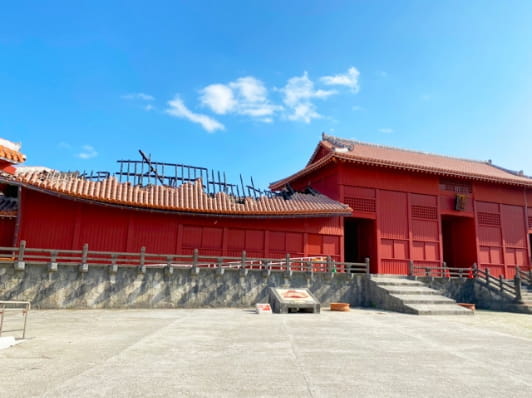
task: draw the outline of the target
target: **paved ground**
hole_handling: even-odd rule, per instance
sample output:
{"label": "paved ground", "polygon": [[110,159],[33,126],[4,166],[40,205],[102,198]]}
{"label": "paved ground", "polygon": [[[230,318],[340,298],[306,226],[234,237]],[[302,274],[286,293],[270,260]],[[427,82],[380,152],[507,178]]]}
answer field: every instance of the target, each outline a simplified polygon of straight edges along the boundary
{"label": "paved ground", "polygon": [[355,309],[348,313],[323,312],[319,315],[301,314],[258,316],[249,310],[227,309],[196,310],[137,310],[37,311],[30,313],[28,340],[0,352],[0,397],[169,397],[192,396],[241,397],[403,397],[407,396],[440,397],[532,397],[532,316],[478,311],[475,316],[422,317],[370,310]]}

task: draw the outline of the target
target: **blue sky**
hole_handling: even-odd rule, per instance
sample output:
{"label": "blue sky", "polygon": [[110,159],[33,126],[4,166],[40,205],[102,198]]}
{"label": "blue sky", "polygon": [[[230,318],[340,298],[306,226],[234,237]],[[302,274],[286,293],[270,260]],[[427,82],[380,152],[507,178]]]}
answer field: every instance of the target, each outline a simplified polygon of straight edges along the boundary
{"label": "blue sky", "polygon": [[323,133],[362,141],[479,160],[491,159],[496,164],[532,175],[532,1],[114,1],[22,1],[3,3],[0,16],[0,137],[22,143],[29,165],[41,165],[66,170],[116,170],[115,159],[136,159],[140,148],[156,160],[197,165],[253,177],[261,187],[303,168]]}

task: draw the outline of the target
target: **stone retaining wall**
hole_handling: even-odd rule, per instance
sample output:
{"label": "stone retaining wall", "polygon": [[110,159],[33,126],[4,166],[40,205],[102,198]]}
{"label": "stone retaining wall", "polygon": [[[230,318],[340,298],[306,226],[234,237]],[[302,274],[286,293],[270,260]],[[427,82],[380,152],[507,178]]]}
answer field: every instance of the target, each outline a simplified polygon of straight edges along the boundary
{"label": "stone retaining wall", "polygon": [[324,306],[332,302],[346,302],[353,306],[366,306],[367,279],[365,275],[354,275],[339,273],[307,273],[251,270],[246,271],[229,269],[182,269],[175,268],[171,273],[162,268],[148,268],[140,273],[137,267],[121,267],[113,274],[107,266],[90,266],[87,272],[81,272],[78,266],[59,266],[57,271],[50,272],[47,266],[26,264],[23,270],[17,271],[12,264],[1,264],[0,269],[0,300],[29,300],[34,308],[48,309],[77,308],[182,308],[205,307],[246,307],[253,306],[258,302],[268,302],[269,287],[278,287],[309,288]]}
{"label": "stone retaining wall", "polygon": [[527,313],[532,313],[531,309],[525,306],[517,304],[510,296],[503,295],[493,290],[489,289],[481,282],[474,279],[460,278],[444,278],[422,277],[417,277],[417,279],[426,284],[426,285],[459,302],[475,304],[476,308],[488,310]]}

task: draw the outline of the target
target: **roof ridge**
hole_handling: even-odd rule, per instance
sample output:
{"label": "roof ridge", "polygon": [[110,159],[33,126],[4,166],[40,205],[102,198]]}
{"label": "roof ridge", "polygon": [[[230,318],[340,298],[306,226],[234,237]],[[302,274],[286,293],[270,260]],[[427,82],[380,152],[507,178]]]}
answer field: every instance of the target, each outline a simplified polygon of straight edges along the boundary
{"label": "roof ridge", "polygon": [[[446,158],[451,159],[471,162],[478,163],[494,167],[500,169],[514,175],[514,172],[510,170],[494,165],[490,160],[485,161],[483,160],[471,159],[462,157],[458,157],[449,155],[445,155],[429,152],[418,150],[414,150],[398,147],[387,145],[370,143],[356,140],[342,138],[323,134],[323,139],[328,142],[334,145],[335,144],[326,138],[330,138],[334,140],[341,141],[347,141],[355,145],[359,144],[367,146],[387,149],[399,151],[409,153],[415,153],[424,155],[435,156],[442,158]],[[518,172],[515,172],[516,175],[519,175]]]}

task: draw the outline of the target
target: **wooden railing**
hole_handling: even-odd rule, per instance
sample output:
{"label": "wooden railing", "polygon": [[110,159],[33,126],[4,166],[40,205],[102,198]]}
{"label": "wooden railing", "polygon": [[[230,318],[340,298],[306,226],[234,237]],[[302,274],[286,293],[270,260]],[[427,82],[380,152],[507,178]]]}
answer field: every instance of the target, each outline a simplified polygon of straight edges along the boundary
{"label": "wooden railing", "polygon": [[522,284],[528,286],[528,287],[532,286],[532,268],[531,268],[527,271],[523,271],[519,266],[517,267],[516,268],[516,274],[517,276],[518,274]]}
{"label": "wooden railing", "polygon": [[413,261],[409,261],[409,270],[408,275],[411,276],[438,277],[437,278],[473,278],[473,272],[472,268],[447,267],[445,262],[443,262],[441,267],[431,266],[422,266],[416,265]]}
{"label": "wooden railing", "polygon": [[497,291],[501,295],[505,295],[509,296],[518,303],[522,303],[522,296],[521,292],[522,286],[519,267],[517,270],[512,284],[507,281],[505,281],[501,274],[498,278],[490,274],[489,269],[481,270],[476,263],[473,266],[474,277],[479,281],[484,284],[484,286],[491,290]]}
{"label": "wooden railing", "polygon": [[522,303],[522,294],[521,292],[523,284],[530,286],[532,281],[532,270],[526,272],[517,267],[513,281],[508,281],[504,279],[502,275],[498,277],[491,275],[489,269],[481,270],[475,262],[471,268],[459,268],[447,267],[444,261],[441,267],[418,266],[413,261],[410,261],[408,275],[414,277],[456,278],[473,278],[484,285],[485,287],[502,295],[508,296],[517,303]]}
{"label": "wooden railing", "polygon": [[143,246],[139,252],[126,252],[92,251],[86,243],[81,250],[71,250],[28,248],[25,241],[21,241],[19,247],[0,247],[0,264],[5,263],[13,264],[14,268],[19,271],[23,271],[26,264],[47,266],[50,272],[55,272],[60,267],[78,267],[81,273],[88,272],[89,267],[109,267],[110,273],[116,273],[120,267],[136,267],[140,273],[144,273],[147,268],[163,268],[170,273],[176,268],[189,268],[197,270],[204,268],[247,270],[258,270],[300,272],[317,272],[365,274],[369,274],[370,264],[367,258],[364,263],[338,262],[328,256],[298,257],[293,258],[288,254],[283,258],[251,258],[247,257],[246,251],[242,251],[241,256],[235,257],[204,255],[198,249],[194,249],[191,255],[147,253]]}

